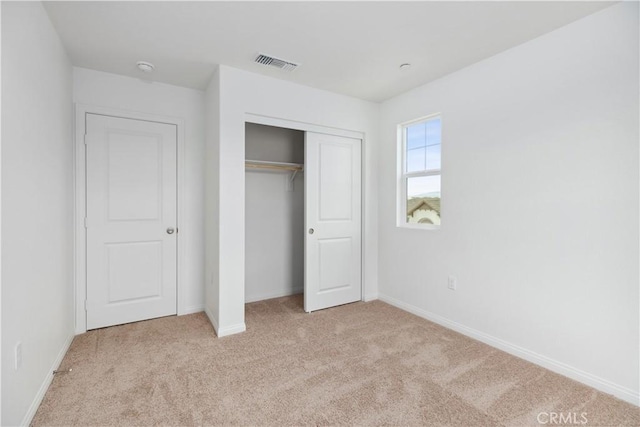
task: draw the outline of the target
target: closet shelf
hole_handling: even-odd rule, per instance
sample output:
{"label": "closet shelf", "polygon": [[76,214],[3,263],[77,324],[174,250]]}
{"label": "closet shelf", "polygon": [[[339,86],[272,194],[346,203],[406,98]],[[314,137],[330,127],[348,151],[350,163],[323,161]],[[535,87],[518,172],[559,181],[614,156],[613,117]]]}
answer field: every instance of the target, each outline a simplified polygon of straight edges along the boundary
{"label": "closet shelf", "polygon": [[304,165],[302,164],[281,162],[276,162],[256,160],[245,160],[245,169],[258,169],[275,172],[290,172],[291,174],[287,183],[287,191],[293,191],[293,182],[298,172],[304,172]]}
{"label": "closet shelf", "polygon": [[293,163],[277,162],[254,160],[245,160],[245,168],[259,169],[280,170],[285,171],[298,172],[303,171],[304,167],[302,164]]}

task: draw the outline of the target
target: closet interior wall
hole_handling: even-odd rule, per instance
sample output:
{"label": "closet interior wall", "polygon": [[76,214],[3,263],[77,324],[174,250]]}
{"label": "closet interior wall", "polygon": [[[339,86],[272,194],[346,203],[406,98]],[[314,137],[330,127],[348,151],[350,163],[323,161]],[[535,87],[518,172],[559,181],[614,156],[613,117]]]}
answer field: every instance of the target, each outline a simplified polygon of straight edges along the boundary
{"label": "closet interior wall", "polygon": [[[293,180],[293,188],[288,187],[288,182],[292,176],[292,171],[247,168],[245,175],[245,302],[251,302],[299,293],[303,293],[304,274],[304,173],[297,172]],[[256,124],[245,123],[245,159],[250,160],[304,164],[304,132],[300,131]]]}

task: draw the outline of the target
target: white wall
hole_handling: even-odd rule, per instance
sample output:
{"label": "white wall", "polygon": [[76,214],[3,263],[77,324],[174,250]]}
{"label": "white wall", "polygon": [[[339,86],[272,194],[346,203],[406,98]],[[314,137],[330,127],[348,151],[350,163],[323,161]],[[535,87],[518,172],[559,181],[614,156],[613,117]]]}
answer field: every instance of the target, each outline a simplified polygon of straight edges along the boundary
{"label": "white wall", "polygon": [[[16,425],[30,421],[52,377],[51,370],[56,368],[73,337],[73,184],[72,91],[71,66],[64,49],[40,2],[12,3],[2,2],[2,265],[2,425]],[[14,371],[14,348],[17,342],[22,342],[22,366],[19,371]]]}
{"label": "white wall", "polygon": [[182,164],[185,171],[183,210],[184,219],[179,234],[185,247],[183,284],[184,297],[179,312],[183,314],[204,310],[204,127],[204,92],[196,90],[80,68],[73,67],[73,100],[77,103],[180,118],[185,120],[185,158]]}
{"label": "white wall", "polygon": [[[247,169],[245,175],[245,301],[249,302],[302,293],[304,280],[304,173],[296,173],[293,184],[293,191],[287,191],[287,182],[290,181],[291,172],[277,172],[261,169]],[[304,164],[304,132],[294,130],[248,123],[245,128],[245,155],[247,159]]]}
{"label": "white wall", "polygon": [[[1,338],[2,322],[2,261],[1,263],[2,255],[2,245],[0,244],[0,361],[2,357],[2,342]],[[1,362],[0,365],[0,426],[2,423],[2,373]],[[2,199],[0,195],[0,242],[2,241]],[[1,190],[2,178],[2,163],[1,136],[0,138],[0,188]],[[1,75],[2,65],[1,54],[0,55],[0,82],[1,80]],[[0,27],[1,29],[2,7],[0,7]],[[2,95],[1,84],[0,85],[0,100],[2,99]],[[0,134],[1,134],[2,122],[0,117]],[[1,44],[2,36],[0,30],[0,46]],[[0,116],[2,110],[0,101]],[[0,51],[1,52],[1,46]]]}
{"label": "white wall", "polygon": [[219,247],[220,235],[220,223],[219,219],[220,205],[220,100],[220,74],[218,68],[213,75],[205,93],[205,174],[205,276],[206,280],[205,287],[205,310],[216,331],[219,331],[220,288],[219,283],[220,255]]}
{"label": "white wall", "polygon": [[[382,107],[380,161],[380,228],[379,273],[381,298],[559,371],[638,404],[639,376],[639,212],[638,3],[628,2],[607,9],[548,34],[385,102]],[[435,231],[396,228],[396,124],[439,111],[443,118],[442,228]],[[447,290],[447,275],[458,277],[458,291]]]}
{"label": "white wall", "polygon": [[[244,159],[244,138],[246,113],[316,125],[361,132],[365,134],[364,149],[364,234],[367,244],[364,251],[364,291],[366,299],[377,295],[377,177],[375,173],[378,118],[379,105],[235,69],[225,66],[219,66],[219,85],[220,107],[220,124],[214,137],[218,143],[216,150],[220,154],[217,211],[207,212],[207,218],[214,218],[218,215],[219,239],[209,243],[219,251],[219,268],[213,279],[217,284],[206,285],[219,290],[219,335],[241,332],[244,328],[244,190],[245,186]],[[217,262],[207,258],[207,264]]]}

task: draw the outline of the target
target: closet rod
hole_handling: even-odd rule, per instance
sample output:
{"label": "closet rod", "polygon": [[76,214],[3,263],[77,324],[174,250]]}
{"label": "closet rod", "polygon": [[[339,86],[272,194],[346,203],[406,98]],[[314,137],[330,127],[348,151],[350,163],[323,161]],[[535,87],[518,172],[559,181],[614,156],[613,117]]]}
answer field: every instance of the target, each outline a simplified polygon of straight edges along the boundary
{"label": "closet rod", "polygon": [[292,163],[278,162],[274,162],[254,160],[245,160],[245,167],[248,168],[263,169],[282,170],[298,172],[303,170],[304,168],[302,164]]}

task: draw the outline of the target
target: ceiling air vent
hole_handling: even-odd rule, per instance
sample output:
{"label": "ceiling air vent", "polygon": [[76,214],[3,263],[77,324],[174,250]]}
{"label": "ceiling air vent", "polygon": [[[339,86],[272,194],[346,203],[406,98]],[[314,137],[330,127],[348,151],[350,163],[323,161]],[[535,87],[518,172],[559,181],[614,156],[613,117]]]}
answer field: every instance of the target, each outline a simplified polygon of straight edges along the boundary
{"label": "ceiling air vent", "polygon": [[270,66],[281,69],[287,71],[293,71],[300,65],[295,63],[270,56],[264,54],[260,54],[256,57],[255,62],[259,64]]}

